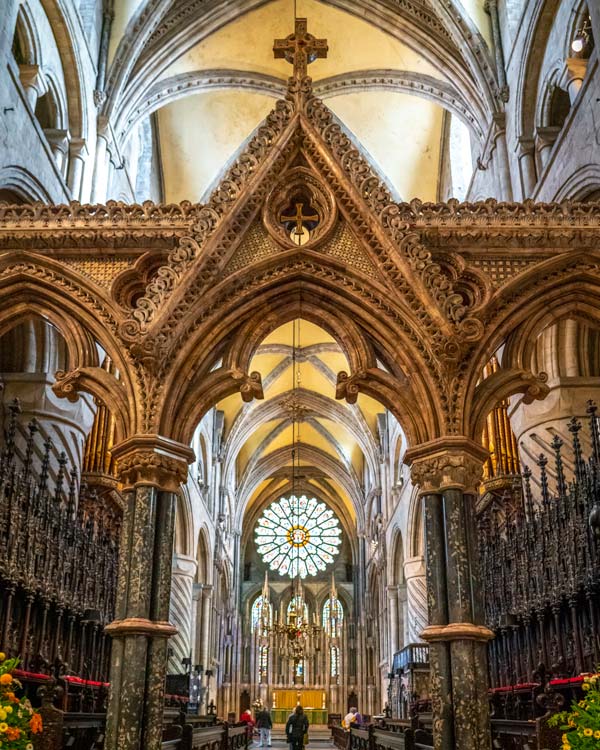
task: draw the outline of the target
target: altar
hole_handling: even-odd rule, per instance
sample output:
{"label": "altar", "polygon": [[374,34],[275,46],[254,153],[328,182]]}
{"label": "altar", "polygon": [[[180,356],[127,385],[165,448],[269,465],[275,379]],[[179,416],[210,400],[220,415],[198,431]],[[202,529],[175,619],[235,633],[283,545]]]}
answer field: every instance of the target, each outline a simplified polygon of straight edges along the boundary
{"label": "altar", "polygon": [[310,725],[327,724],[328,711],[326,704],[326,693],[322,690],[294,688],[288,689],[274,690],[272,694],[272,702],[271,715],[274,724],[284,724],[297,705],[302,705]]}

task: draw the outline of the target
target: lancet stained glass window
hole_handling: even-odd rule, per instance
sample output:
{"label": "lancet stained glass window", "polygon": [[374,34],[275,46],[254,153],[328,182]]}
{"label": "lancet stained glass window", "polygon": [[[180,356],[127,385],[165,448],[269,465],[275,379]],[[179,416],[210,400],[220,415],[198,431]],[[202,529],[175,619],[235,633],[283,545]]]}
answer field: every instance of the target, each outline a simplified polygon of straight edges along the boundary
{"label": "lancet stained glass window", "polygon": [[262,631],[264,625],[272,625],[273,619],[272,606],[269,602],[265,603],[262,594],[254,602],[251,611],[251,629],[253,633],[257,628]]}
{"label": "lancet stained glass window", "polygon": [[258,552],[273,571],[277,571],[282,576],[295,577],[299,574],[301,578],[315,575],[333,562],[341,544],[341,531],[338,519],[332,510],[314,498],[292,496],[274,502],[264,511],[255,529]]}
{"label": "lancet stained glass window", "polygon": [[343,608],[339,599],[334,599],[333,613],[331,610],[331,600],[329,597],[324,604],[322,614],[322,625],[327,635],[331,637],[340,637],[343,620]]}

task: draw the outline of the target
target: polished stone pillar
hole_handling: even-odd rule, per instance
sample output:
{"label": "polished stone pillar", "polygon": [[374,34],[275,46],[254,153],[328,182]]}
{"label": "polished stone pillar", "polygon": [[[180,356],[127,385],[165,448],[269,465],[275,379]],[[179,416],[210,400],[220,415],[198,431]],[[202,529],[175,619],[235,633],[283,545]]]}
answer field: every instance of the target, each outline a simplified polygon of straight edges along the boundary
{"label": "polished stone pillar", "polygon": [[[445,627],[448,623],[448,615],[443,506],[442,495],[431,493],[424,496],[426,551],[426,570],[429,622],[432,627]],[[454,737],[452,695],[452,679],[449,642],[440,641],[430,642],[431,695],[432,699],[434,741],[434,750],[451,750],[455,748]]]}
{"label": "polished stone pillar", "polygon": [[405,459],[410,466],[413,483],[419,486],[425,505],[426,565],[429,625],[422,633],[423,639],[429,642],[432,683],[434,742],[436,750],[489,750],[491,743],[489,719],[487,661],[486,644],[494,635],[483,623],[483,606],[476,548],[474,542],[474,497],[487,453],[480,445],[460,436],[452,436],[414,447],[407,452]]}
{"label": "polished stone pillar", "polygon": [[125,501],[122,529],[115,621],[105,628],[113,639],[111,655],[110,688],[105,747],[109,750],[159,750],[161,745],[168,638],[177,632],[168,621],[170,597],[175,504],[175,492],[187,476],[187,463],[193,459],[191,449],[155,435],[132,437],[113,449],[113,456],[117,462],[119,480],[123,486]]}

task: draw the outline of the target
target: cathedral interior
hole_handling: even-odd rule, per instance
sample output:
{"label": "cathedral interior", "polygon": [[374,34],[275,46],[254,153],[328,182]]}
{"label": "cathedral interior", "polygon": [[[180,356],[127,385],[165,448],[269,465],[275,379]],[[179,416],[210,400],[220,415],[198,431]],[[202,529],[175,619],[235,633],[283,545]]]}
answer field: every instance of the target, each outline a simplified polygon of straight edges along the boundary
{"label": "cathedral interior", "polygon": [[[267,707],[278,732],[299,703],[323,745],[345,750],[589,750],[600,746],[600,546],[600,157],[599,0],[1,0],[0,38],[0,650],[44,724],[30,742],[0,705],[0,746],[9,750],[242,750],[254,740],[241,715]],[[348,729],[341,721],[354,706],[363,718]]]}

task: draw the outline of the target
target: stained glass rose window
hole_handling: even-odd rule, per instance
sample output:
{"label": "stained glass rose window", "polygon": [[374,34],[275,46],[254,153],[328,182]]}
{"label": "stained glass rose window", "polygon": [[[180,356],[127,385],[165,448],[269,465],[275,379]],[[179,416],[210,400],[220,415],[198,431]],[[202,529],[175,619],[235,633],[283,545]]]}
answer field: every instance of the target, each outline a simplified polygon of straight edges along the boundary
{"label": "stained glass rose window", "polygon": [[341,531],[338,519],[332,510],[324,503],[312,498],[291,496],[272,503],[263,513],[255,529],[257,549],[263,560],[273,570],[284,576],[293,578],[299,574],[301,578],[315,575],[333,562],[341,544]]}

